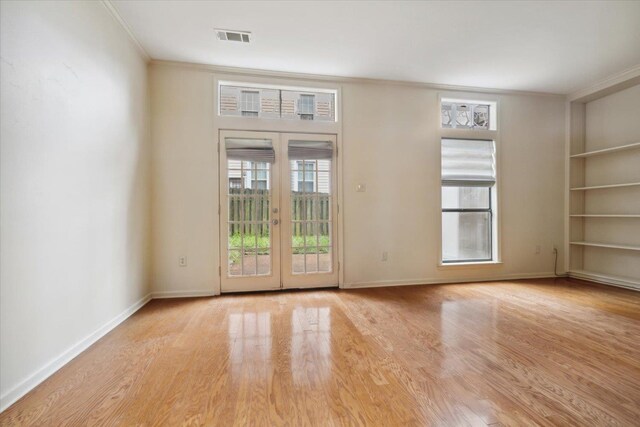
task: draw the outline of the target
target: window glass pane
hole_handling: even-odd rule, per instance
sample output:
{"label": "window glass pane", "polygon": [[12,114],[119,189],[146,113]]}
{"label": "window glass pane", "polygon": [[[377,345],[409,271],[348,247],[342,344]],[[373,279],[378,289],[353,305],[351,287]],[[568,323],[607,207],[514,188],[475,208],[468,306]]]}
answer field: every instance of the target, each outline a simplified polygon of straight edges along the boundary
{"label": "window glass pane", "polygon": [[444,186],[442,189],[442,209],[490,209],[490,187],[456,187]]}
{"label": "window glass pane", "polygon": [[465,104],[456,104],[455,125],[456,128],[471,128],[473,123],[472,120],[471,108]]}
{"label": "window glass pane", "polygon": [[487,129],[489,128],[489,105],[475,105],[473,109],[474,123],[474,128]]}
{"label": "window glass pane", "polygon": [[442,245],[443,261],[458,261],[491,260],[491,216],[489,212],[442,212]]}
{"label": "window glass pane", "polygon": [[484,104],[459,102],[441,101],[441,126],[444,128],[489,129],[490,123],[490,104]]}
{"label": "window glass pane", "polygon": [[335,93],[316,92],[312,89],[303,92],[264,87],[260,88],[246,87],[227,85],[221,85],[218,102],[220,115],[285,119],[311,120],[318,121],[335,121]]}
{"label": "window glass pane", "polygon": [[441,106],[441,123],[443,128],[449,128],[453,127],[453,119],[452,104],[443,102]]}

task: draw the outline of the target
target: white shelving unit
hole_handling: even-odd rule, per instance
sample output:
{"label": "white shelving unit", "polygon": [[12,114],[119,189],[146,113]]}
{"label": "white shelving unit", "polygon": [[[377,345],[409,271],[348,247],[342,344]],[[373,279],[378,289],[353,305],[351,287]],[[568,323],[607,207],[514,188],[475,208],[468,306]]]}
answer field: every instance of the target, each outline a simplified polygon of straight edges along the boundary
{"label": "white shelving unit", "polygon": [[581,191],[594,190],[605,189],[620,188],[625,187],[640,186],[640,182],[633,182],[629,183],[612,184],[593,186],[580,187],[576,187],[569,189],[572,191]]}
{"label": "white shelving unit", "polygon": [[[634,93],[640,83],[640,74],[631,78],[590,92],[586,91],[570,99],[568,103],[567,151],[566,226],[565,267],[571,277],[640,290],[640,207],[640,156],[640,127],[635,119],[607,122],[603,119],[604,108],[615,108],[615,101],[620,93],[628,89]],[[615,117],[615,111],[606,111],[606,118]],[[615,127],[624,125],[629,128],[620,130]],[[637,110],[640,106],[632,102],[631,106]],[[600,103],[596,101],[612,96]],[[597,119],[589,123],[589,117]]]}
{"label": "white shelving unit", "polygon": [[570,158],[583,158],[612,153],[633,149],[640,148],[640,142],[635,143],[604,149],[598,150],[577,154],[571,155]]}
{"label": "white shelving unit", "polygon": [[570,217],[575,218],[640,218],[640,214],[571,214]]}
{"label": "white shelving unit", "polygon": [[570,242],[571,245],[575,245],[584,246],[604,248],[624,250],[640,251],[640,246],[625,245],[611,244],[595,242],[576,241],[574,242]]}

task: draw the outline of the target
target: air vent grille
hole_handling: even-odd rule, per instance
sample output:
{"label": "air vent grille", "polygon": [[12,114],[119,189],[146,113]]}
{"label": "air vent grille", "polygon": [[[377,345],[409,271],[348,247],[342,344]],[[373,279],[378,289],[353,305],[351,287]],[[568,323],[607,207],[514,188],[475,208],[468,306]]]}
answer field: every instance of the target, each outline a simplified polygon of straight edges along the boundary
{"label": "air vent grille", "polygon": [[250,43],[251,39],[251,32],[242,31],[228,30],[216,29],[215,31],[218,40],[227,41],[233,41],[237,42]]}

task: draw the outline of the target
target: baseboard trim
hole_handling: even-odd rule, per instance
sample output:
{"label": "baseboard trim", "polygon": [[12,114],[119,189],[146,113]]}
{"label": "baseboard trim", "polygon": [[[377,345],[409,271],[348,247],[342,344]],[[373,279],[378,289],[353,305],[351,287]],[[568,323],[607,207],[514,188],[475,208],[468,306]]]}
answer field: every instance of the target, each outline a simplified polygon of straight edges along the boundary
{"label": "baseboard trim", "polygon": [[476,278],[464,277],[441,279],[428,278],[422,279],[388,280],[368,282],[356,282],[344,284],[342,288],[347,289],[385,287],[405,286],[416,285],[444,284],[459,283],[486,282],[496,281],[515,280],[530,279],[549,278],[566,277],[566,275],[557,276],[552,272],[542,272],[544,273],[521,274],[516,274],[500,275],[483,278]]}
{"label": "baseboard trim", "polygon": [[118,315],[107,322],[92,333],[72,346],[27,378],[0,397],[0,412],[2,412],[61,368],[100,339],[141,308],[152,299],[151,294],[147,294]]}
{"label": "baseboard trim", "polygon": [[191,290],[186,291],[165,291],[155,292],[151,293],[152,300],[153,299],[181,298],[202,297],[206,297],[218,295],[213,291]]}
{"label": "baseboard trim", "polygon": [[640,291],[640,284],[637,283],[630,280],[627,280],[617,277],[600,274],[581,272],[569,272],[569,277],[577,279],[584,280],[606,285],[628,289],[638,291]]}

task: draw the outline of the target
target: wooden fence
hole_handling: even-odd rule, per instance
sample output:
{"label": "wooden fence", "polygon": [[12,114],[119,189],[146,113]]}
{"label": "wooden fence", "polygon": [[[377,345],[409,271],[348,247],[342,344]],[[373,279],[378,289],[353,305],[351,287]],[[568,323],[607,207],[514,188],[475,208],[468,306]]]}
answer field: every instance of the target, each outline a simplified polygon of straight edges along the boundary
{"label": "wooden fence", "polygon": [[[242,213],[244,207],[244,221],[258,222],[253,224],[244,224],[244,234],[250,234],[258,236],[267,236],[269,231],[267,222],[269,218],[269,202],[267,190],[253,190],[252,196],[229,197],[229,221],[236,221],[231,225],[231,234],[240,234],[242,225],[240,223],[243,219]],[[315,220],[326,221],[319,223],[319,235],[329,235],[330,196],[310,197],[299,197],[306,193],[291,192],[292,214],[292,220],[296,221]],[[304,223],[294,222],[292,232],[295,237],[303,235]],[[230,195],[242,195],[241,190],[233,189]],[[315,234],[315,230],[309,230],[308,234]]]}

